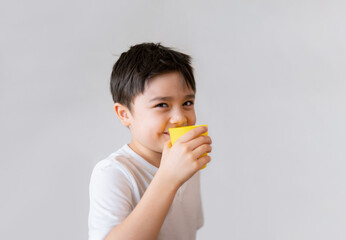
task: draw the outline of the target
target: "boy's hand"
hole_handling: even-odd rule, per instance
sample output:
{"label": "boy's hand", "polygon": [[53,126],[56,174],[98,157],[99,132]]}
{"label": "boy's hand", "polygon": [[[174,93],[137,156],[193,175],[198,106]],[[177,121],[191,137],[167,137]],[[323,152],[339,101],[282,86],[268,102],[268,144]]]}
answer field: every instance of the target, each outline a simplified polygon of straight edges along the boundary
{"label": "boy's hand", "polygon": [[163,151],[160,165],[159,170],[163,176],[167,177],[170,183],[177,184],[176,186],[179,187],[186,181],[194,175],[198,170],[211,161],[210,155],[200,157],[205,153],[210,153],[212,149],[211,144],[212,142],[210,137],[202,135],[201,134],[207,131],[207,127],[203,126],[192,129],[188,132],[178,139],[173,146],[172,146],[170,141],[166,142]]}

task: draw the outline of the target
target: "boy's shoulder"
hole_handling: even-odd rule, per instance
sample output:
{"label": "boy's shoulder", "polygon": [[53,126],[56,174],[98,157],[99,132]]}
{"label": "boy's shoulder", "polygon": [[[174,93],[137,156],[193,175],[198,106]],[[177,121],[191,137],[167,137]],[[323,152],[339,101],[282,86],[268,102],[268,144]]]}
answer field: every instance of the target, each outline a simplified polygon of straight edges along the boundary
{"label": "boy's shoulder", "polygon": [[90,181],[90,190],[94,196],[105,198],[112,197],[111,193],[115,188],[117,193],[125,191],[128,189],[132,189],[131,192],[136,185],[136,179],[133,168],[132,159],[124,148],[124,146],[117,151],[112,153],[107,157],[101,161],[97,162],[92,171]]}
{"label": "boy's shoulder", "polygon": [[93,170],[93,174],[97,173],[96,172],[104,174],[121,174],[131,179],[134,175],[138,175],[141,172],[145,172],[153,175],[157,172],[157,168],[153,166],[146,161],[136,153],[126,144],[119,149],[115,152],[111,154],[106,158],[98,162],[95,166]]}
{"label": "boy's shoulder", "polygon": [[131,164],[132,160],[126,148],[127,145],[125,145],[119,149],[115,152],[111,153],[109,156],[102,160],[96,163],[94,167],[93,172],[98,171],[107,172],[105,171],[120,170],[126,172],[129,167],[128,165]]}
{"label": "boy's shoulder", "polygon": [[156,173],[157,169],[151,165],[133,151],[128,145],[125,145],[117,151],[111,154],[106,158],[98,162],[93,169],[91,176],[89,188],[90,188],[90,193],[93,198],[110,199],[115,200],[120,196],[133,204],[137,204]]}

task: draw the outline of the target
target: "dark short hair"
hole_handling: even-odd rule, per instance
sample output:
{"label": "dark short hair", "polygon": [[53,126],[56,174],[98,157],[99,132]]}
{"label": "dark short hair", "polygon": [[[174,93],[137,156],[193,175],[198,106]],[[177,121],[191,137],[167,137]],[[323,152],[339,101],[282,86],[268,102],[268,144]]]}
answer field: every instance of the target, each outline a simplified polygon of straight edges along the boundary
{"label": "dark short hair", "polygon": [[114,65],[111,76],[110,87],[112,96],[115,103],[119,103],[125,105],[131,110],[131,103],[136,96],[144,92],[146,85],[152,78],[161,74],[172,72],[179,72],[183,75],[186,85],[196,93],[195,81],[191,64],[191,57],[185,54],[163,46],[159,43],[142,43],[131,47],[128,51],[121,54],[121,55]]}

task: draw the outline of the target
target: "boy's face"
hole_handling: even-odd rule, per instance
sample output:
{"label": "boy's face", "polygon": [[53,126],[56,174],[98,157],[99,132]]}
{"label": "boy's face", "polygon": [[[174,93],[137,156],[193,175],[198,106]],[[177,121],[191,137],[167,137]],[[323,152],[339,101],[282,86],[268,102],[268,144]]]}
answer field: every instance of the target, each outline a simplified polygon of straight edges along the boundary
{"label": "boy's face", "polygon": [[186,85],[182,75],[178,72],[172,72],[156,76],[150,80],[143,93],[135,97],[132,105],[131,112],[128,112],[128,123],[132,136],[130,147],[149,162],[161,157],[164,143],[170,139],[168,128],[194,125],[196,121],[194,106],[195,92]]}

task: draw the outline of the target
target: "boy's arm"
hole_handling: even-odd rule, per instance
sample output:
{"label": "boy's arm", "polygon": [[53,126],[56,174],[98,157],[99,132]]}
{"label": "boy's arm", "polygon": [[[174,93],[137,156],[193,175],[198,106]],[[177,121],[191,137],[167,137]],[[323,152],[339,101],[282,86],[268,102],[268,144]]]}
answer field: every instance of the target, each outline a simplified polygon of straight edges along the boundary
{"label": "boy's arm", "polygon": [[207,130],[203,126],[192,130],[183,136],[170,148],[168,141],[164,149],[160,167],[152,181],[148,187],[140,201],[131,213],[123,222],[112,229],[105,239],[108,240],[153,240],[157,238],[163,223],[171,205],[174,199],[175,194],[181,185],[190,178],[203,166],[210,161],[210,156],[204,156],[199,158],[203,153],[211,151],[211,141],[209,137],[205,136],[198,136]]}
{"label": "boy's arm", "polygon": [[138,204],[131,213],[122,223],[117,226],[107,235],[106,240],[110,240],[115,239],[119,240],[123,239],[130,240],[137,240],[141,239],[146,240],[151,240],[156,239],[176,193],[179,187],[171,185],[166,178],[158,171],[142,198]]}

